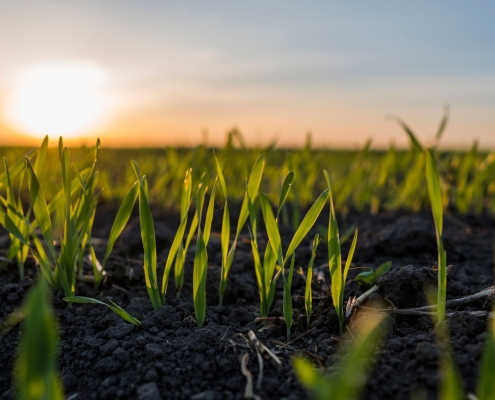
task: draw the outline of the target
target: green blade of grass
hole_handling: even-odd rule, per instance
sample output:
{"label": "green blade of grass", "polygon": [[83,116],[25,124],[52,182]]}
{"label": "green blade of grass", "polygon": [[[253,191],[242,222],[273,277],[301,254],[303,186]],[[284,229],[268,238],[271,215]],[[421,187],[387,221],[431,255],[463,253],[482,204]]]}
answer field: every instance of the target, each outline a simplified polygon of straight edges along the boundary
{"label": "green blade of grass", "polygon": [[166,262],[162,279],[161,294],[162,298],[162,302],[164,302],[168,284],[168,281],[173,262],[181,246],[185,231],[188,218],[186,213],[181,222],[175,236],[169,251]]}
{"label": "green blade of grass", "polygon": [[426,173],[428,190],[435,227],[438,252],[438,284],[437,307],[437,315],[438,321],[442,321],[445,317],[446,287],[447,279],[447,270],[446,253],[444,249],[442,237],[443,227],[443,209],[440,179],[435,160],[429,148],[426,153]]}
{"label": "green blade of grass", "polygon": [[188,208],[191,200],[192,190],[192,168],[187,168],[185,176],[183,186],[183,190],[181,194],[180,213],[181,219],[182,219],[187,211]]}
{"label": "green blade of grass", "polygon": [[411,144],[411,148],[418,150],[422,152],[423,151],[423,147],[419,141],[414,133],[404,121],[396,116],[390,115],[389,118],[395,120],[403,129],[408,136],[409,136]]}
{"label": "green blade of grass", "polygon": [[54,259],[57,258],[54,246],[53,245],[53,230],[49,210],[42,190],[36,175],[30,161],[26,157],[26,165],[28,173],[28,183],[32,208],[39,227],[43,237]]}
{"label": "green blade of grass", "polygon": [[295,254],[293,254],[291,258],[291,262],[289,270],[288,278],[286,279],[284,278],[283,305],[283,313],[287,331],[287,341],[290,341],[291,334],[291,330],[293,319],[292,298],[291,294],[292,278],[295,262]]}
{"label": "green blade of grass", "polygon": [[322,210],[324,206],[327,201],[329,194],[329,189],[326,189],[317,199],[312,206],[297,229],[289,246],[286,254],[285,259],[289,258],[299,245],[304,238],[308,233],[316,221]]}
{"label": "green blade of grass", "polygon": [[[18,175],[24,170],[25,166],[25,162],[26,158],[29,158],[35,154],[38,150],[36,149],[32,149],[21,158],[11,165],[10,170],[10,175],[12,179],[16,177]],[[7,183],[7,177],[5,172],[4,172],[0,174],[0,188],[4,187]]]}
{"label": "green blade of grass", "polygon": [[96,304],[105,306],[111,310],[123,319],[128,322],[134,325],[138,326],[142,325],[140,321],[132,316],[128,313],[121,307],[109,299],[110,304],[91,298],[82,296],[70,296],[63,298],[63,301],[74,303]]}
{"label": "green blade of grass", "polygon": [[305,297],[305,306],[307,317],[307,328],[309,329],[312,311],[312,289],[313,267],[317,248],[321,240],[319,234],[316,234],[313,240],[312,249],[312,253],[310,261],[306,278]]}
{"label": "green blade of grass", "polygon": [[208,245],[211,232],[212,220],[213,222],[214,205],[216,190],[216,180],[215,180],[208,204],[204,227],[203,232],[203,239],[205,243],[205,247],[206,246]]}
{"label": "green blade of grass", "polygon": [[193,288],[194,306],[197,322],[199,326],[202,326],[204,322],[206,313],[206,273],[208,260],[207,257],[206,248],[202,233],[199,230],[194,261],[193,280]]}
{"label": "green blade of grass", "polygon": [[429,148],[426,153],[426,170],[428,190],[429,195],[431,204],[432,211],[437,232],[438,235],[441,236],[443,231],[443,214],[442,197],[440,183],[440,179],[436,165],[436,162]]}
{"label": "green blade of grass", "polygon": [[353,240],[351,246],[349,250],[348,256],[346,261],[344,270],[343,275],[343,282],[346,282],[348,273],[354,254],[357,242],[358,236],[358,229],[356,228]]}
{"label": "green blade of grass", "polygon": [[112,251],[116,241],[122,232],[126,225],[129,219],[133,209],[135,203],[138,197],[139,193],[139,183],[135,182],[129,191],[126,195],[121,205],[120,206],[112,226],[111,231],[109,235],[107,246],[102,265],[103,269]]}
{"label": "green blade of grass", "polygon": [[382,317],[375,314],[368,318],[360,327],[359,331],[354,333],[355,340],[352,346],[341,359],[335,373],[324,375],[317,372],[309,362],[300,357],[294,359],[293,364],[296,375],[302,384],[313,396],[314,400],[324,400],[328,399],[343,400],[358,399],[366,383],[366,377],[369,372],[369,366],[367,362],[367,368],[363,370],[364,362],[368,360],[376,349],[377,343],[386,331]]}
{"label": "green blade of grass", "polygon": [[264,220],[270,244],[275,255],[280,267],[283,268],[284,264],[280,234],[278,228],[271,206],[267,197],[262,191],[260,194],[260,199],[262,210]]}
{"label": "green blade of grass", "polygon": [[48,147],[49,138],[48,135],[46,135],[38,152],[35,163],[34,168],[35,174],[39,177],[41,177],[46,158]]}
{"label": "green blade of grass", "polygon": [[134,161],[132,161],[133,168],[140,183],[139,188],[139,209],[141,236],[144,250],[144,271],[147,290],[154,309],[156,309],[162,305],[162,301],[157,282],[156,271],[156,242],[154,224],[148,198],[146,181],[140,172],[138,164]]}
{"label": "green blade of grass", "polygon": [[140,185],[139,190],[139,207],[140,215],[141,235],[144,251],[144,269],[147,289],[154,309],[157,309],[161,304],[161,299],[158,290],[156,275],[156,243],[154,225],[150,207],[147,198],[144,187]]}
{"label": "green blade of grass", "polygon": [[251,202],[255,203],[254,202],[257,196],[265,166],[265,160],[263,156],[260,156],[256,161],[252,171],[249,178],[247,187],[248,191],[248,194],[250,198]]}
{"label": "green blade of grass", "polygon": [[286,200],[291,188],[293,181],[294,177],[294,173],[291,171],[286,177],[284,180],[281,191],[279,197],[278,207],[276,217],[277,221],[280,214],[282,208]]}

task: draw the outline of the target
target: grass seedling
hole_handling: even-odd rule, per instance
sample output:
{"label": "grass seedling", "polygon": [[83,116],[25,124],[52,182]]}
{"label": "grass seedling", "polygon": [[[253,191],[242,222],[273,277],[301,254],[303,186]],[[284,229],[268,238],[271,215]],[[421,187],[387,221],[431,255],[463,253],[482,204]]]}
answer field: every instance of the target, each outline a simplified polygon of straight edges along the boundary
{"label": "grass seedling", "polygon": [[307,317],[307,328],[309,329],[312,311],[312,289],[313,267],[317,248],[321,240],[319,234],[316,234],[313,240],[312,245],[312,253],[310,261],[308,268],[306,279],[305,300],[305,306]]}
{"label": "grass seedling", "polygon": [[62,300],[71,303],[79,303],[94,304],[103,305],[107,307],[123,319],[128,322],[134,325],[138,326],[142,325],[140,321],[132,316],[128,313],[121,307],[115,303],[111,300],[108,301],[112,304],[107,304],[101,301],[94,299],[86,297],[80,296],[73,296],[71,297],[66,297]]}
{"label": "grass seedling", "polygon": [[[14,190],[12,180],[14,177],[11,173],[6,159],[3,158],[5,173],[4,172],[7,195],[5,205],[7,209],[7,213],[12,220],[22,233],[24,241],[17,239],[14,235],[10,234],[11,244],[6,255],[6,259],[16,260],[21,278],[24,276],[24,265],[29,252],[29,246],[24,245],[24,242],[29,243],[32,230],[28,221],[31,212],[30,208],[25,214],[21,199],[21,192],[23,185],[25,173],[25,169],[16,168],[16,174],[20,175],[19,191],[17,199]],[[39,150],[34,167],[37,174],[41,175],[46,156],[48,145],[48,137],[45,137]],[[2,262],[0,269],[6,265]]]}
{"label": "grass seedling", "polygon": [[291,291],[293,274],[295,262],[295,253],[293,253],[291,257],[291,261],[289,271],[286,279],[285,274],[282,274],[284,287],[283,292],[283,313],[286,326],[287,334],[287,341],[290,341],[291,337],[291,329],[293,322],[293,315],[292,300]]}
{"label": "grass seedling", "polygon": [[144,272],[147,290],[154,309],[159,308],[162,304],[162,298],[158,289],[156,268],[157,264],[157,257],[155,231],[149,200],[148,184],[145,176],[141,174],[137,162],[133,160],[132,165],[139,182],[139,212],[141,235],[144,253]]}
{"label": "grass seedling", "polygon": [[198,325],[202,326],[204,322],[206,313],[206,283],[208,264],[207,246],[209,241],[211,230],[211,226],[213,218],[215,193],[216,189],[216,183],[215,181],[209,201],[203,230],[201,230],[202,211],[207,187],[202,187],[199,192],[197,199],[197,204],[196,211],[199,223],[198,227],[196,247],[194,262],[193,279],[193,295],[195,312]]}
{"label": "grass seedling", "polygon": [[[366,383],[369,367],[368,359],[372,356],[376,348],[378,342],[385,332],[383,325],[382,316],[374,315],[366,319],[358,331],[354,334],[355,340],[350,349],[341,359],[335,373],[331,374],[322,374],[316,371],[312,365],[302,357],[298,357],[293,360],[293,364],[296,375],[302,384],[312,395],[315,400],[353,400],[358,399]],[[364,369],[363,361],[366,360],[366,369]]]}
{"label": "grass seedling", "polygon": [[57,324],[49,302],[47,286],[44,280],[41,276],[36,286],[27,298],[24,308],[26,318],[19,348],[14,377],[17,396],[19,400],[34,400],[43,399],[60,400],[64,398],[61,384],[56,367],[56,356],[58,345]]}
{"label": "grass seedling", "polygon": [[442,237],[443,225],[443,209],[440,179],[435,160],[429,148],[426,153],[426,173],[429,197],[435,226],[438,251],[438,282],[437,305],[437,315],[438,321],[443,321],[445,317],[446,289],[447,279],[447,273],[446,252],[444,249]]}
{"label": "grass seedling", "polygon": [[235,236],[230,246],[230,216],[228,204],[227,188],[223,172],[217,158],[215,156],[216,168],[218,177],[224,196],[224,210],[222,220],[221,242],[222,262],[219,291],[219,304],[222,305],[224,293],[226,288],[228,275],[234,259],[237,242],[239,236],[248,216],[248,201],[249,197],[248,192],[250,189],[251,197],[251,202],[254,203],[258,195],[259,187],[265,165],[264,157],[259,157],[256,161],[248,180],[248,187],[241,208],[241,212],[239,217]]}
{"label": "grass seedling", "polygon": [[[39,241],[33,236],[37,250],[35,256],[40,264],[45,277],[58,288],[62,288],[66,296],[74,296],[76,272],[78,260],[86,245],[93,220],[96,203],[99,193],[93,195],[96,185],[97,177],[95,166],[100,149],[100,143],[97,139],[93,166],[80,174],[71,160],[68,149],[64,145],[61,137],[59,143],[59,154],[62,172],[63,192],[59,198],[53,200],[52,209],[48,206],[38,178],[36,169],[32,165],[30,160],[26,158],[26,165],[31,205],[38,226],[56,266],[52,278],[50,263]],[[55,250],[53,228],[50,215],[58,207],[63,225],[60,242],[61,250],[58,256]],[[77,188],[74,193],[72,174],[74,174]],[[75,192],[76,201],[72,205],[72,197]]]}
{"label": "grass seedling", "polygon": [[196,212],[189,227],[189,231],[184,244],[184,238],[186,227],[188,220],[188,212],[198,190],[203,184],[204,174],[201,176],[193,191],[192,168],[187,169],[181,196],[180,213],[181,222],[167,259],[162,284],[162,296],[165,295],[169,273],[175,256],[175,263],[174,274],[177,298],[179,299],[183,285],[186,255],[195,232],[198,226],[198,218]]}
{"label": "grass seedling", "polygon": [[330,211],[327,241],[328,249],[328,258],[331,280],[331,294],[333,302],[339,321],[339,330],[342,335],[345,320],[344,301],[344,290],[347,277],[354,253],[358,236],[358,229],[356,228],[354,236],[344,268],[342,269],[341,251],[337,221],[332,196],[330,179],[327,171],[323,170],[327,182],[330,202]]}
{"label": "grass seedling", "polygon": [[[287,307],[286,313],[290,313],[290,318],[286,320],[288,332],[288,336],[290,336],[290,325],[292,321],[291,300],[289,309],[290,285],[292,277],[293,264],[289,272],[289,276],[286,280],[284,266],[288,259],[292,256],[299,245],[308,233],[316,221],[328,198],[329,191],[327,189],[320,195],[305,216],[296,231],[289,245],[284,258],[280,235],[277,222],[268,199],[264,193],[260,193],[260,201],[264,220],[269,240],[265,254],[264,268],[257,272],[258,281],[261,282],[260,288],[265,290],[265,295],[260,299],[270,305],[269,301],[273,301],[275,287],[275,283],[279,273],[283,274],[285,296]],[[278,263],[279,272],[272,278],[275,267]],[[273,269],[268,270],[268,275],[264,275],[267,265],[272,266],[273,264]],[[267,264],[267,253],[269,253],[268,259],[271,264]],[[284,193],[283,189],[280,198]]]}

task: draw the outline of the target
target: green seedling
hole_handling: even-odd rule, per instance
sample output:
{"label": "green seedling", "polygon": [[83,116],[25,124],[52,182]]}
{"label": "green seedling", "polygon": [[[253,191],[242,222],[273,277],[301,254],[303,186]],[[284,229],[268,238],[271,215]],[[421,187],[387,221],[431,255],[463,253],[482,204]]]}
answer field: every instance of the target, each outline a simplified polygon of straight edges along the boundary
{"label": "green seedling", "polygon": [[[378,342],[383,336],[385,330],[383,326],[382,317],[375,315],[370,317],[364,322],[359,330],[354,333],[355,340],[348,352],[343,355],[334,374],[324,374],[317,372],[311,364],[302,357],[297,357],[293,360],[293,364],[296,375],[305,389],[309,391],[315,400],[355,400],[359,398],[364,387],[369,373],[369,359],[373,354],[376,349]],[[364,366],[366,360],[366,369]]]}
{"label": "green seedling", "polygon": [[[24,265],[29,252],[29,246],[24,245],[24,242],[29,243],[33,231],[30,226],[29,219],[31,212],[30,208],[25,214],[21,199],[21,192],[23,185],[25,174],[25,170],[18,167],[13,169],[17,170],[13,176],[5,158],[3,158],[5,173],[4,172],[6,186],[7,196],[5,204],[7,213],[22,233],[24,240],[23,242],[16,238],[14,235],[10,234],[11,244],[5,258],[17,261],[19,272],[21,279],[24,275]],[[34,168],[38,175],[41,175],[46,156],[48,145],[48,137],[46,135],[38,152]],[[12,180],[16,175],[20,175],[19,189],[17,199],[14,190]],[[0,270],[7,264],[1,262]]]}
{"label": "green seedling", "polygon": [[98,300],[86,297],[80,296],[72,296],[63,298],[63,302],[64,301],[71,303],[77,303],[94,304],[103,305],[107,307],[123,319],[128,322],[134,325],[138,326],[142,325],[140,321],[132,316],[128,313],[121,307],[115,303],[111,300],[107,300],[112,304],[108,304]]}
{"label": "green seedling", "polygon": [[[195,312],[198,325],[202,326],[204,322],[206,313],[206,283],[208,264],[207,246],[209,241],[211,230],[211,226],[213,218],[215,193],[216,189],[216,183],[215,181],[209,201],[203,231],[201,228],[201,223],[198,224],[197,241],[194,261],[193,280],[193,295]],[[196,210],[198,221],[202,221],[202,211],[207,187],[202,187],[197,198],[197,205]]]}
{"label": "green seedling", "polygon": [[339,330],[342,335],[345,320],[344,301],[344,290],[347,277],[354,253],[357,242],[358,234],[358,229],[356,228],[354,236],[344,268],[342,270],[341,249],[337,221],[332,196],[330,180],[328,173],[325,169],[324,174],[327,182],[330,202],[330,210],[327,242],[328,248],[328,259],[331,281],[331,294],[334,306],[339,320]]}
{"label": "green seedling", "polygon": [[[284,256],[277,222],[268,199],[264,193],[260,193],[260,200],[264,220],[269,240],[265,254],[264,268],[257,271],[257,275],[260,288],[266,292],[261,294],[261,301],[267,303],[267,307],[272,304],[267,302],[273,300],[275,285],[278,274],[282,274],[284,281],[284,289],[286,292],[286,302],[289,306],[290,288],[289,282],[291,284],[293,265],[289,271],[289,278],[285,279],[285,272],[284,267],[286,262],[295,252],[297,248],[313,226],[322,210],[328,198],[329,191],[325,190],[317,199],[305,216],[295,233]],[[290,326],[287,324],[292,322],[292,313],[290,312],[291,316],[286,322],[289,335],[290,335]],[[275,269],[275,264],[278,264],[278,271],[276,276],[272,278],[273,273]],[[268,275],[264,275],[267,265],[274,269],[268,270]],[[274,260],[267,264],[267,253],[269,253],[268,260]],[[291,308],[286,310],[288,314]],[[261,267],[261,262],[257,264]],[[255,257],[255,266],[256,264],[256,255]]]}
{"label": "green seedling", "polygon": [[361,284],[372,285],[383,275],[390,270],[392,264],[391,260],[387,262],[383,263],[376,269],[370,268],[365,271],[358,274],[353,280]]}
{"label": "green seedling", "polygon": [[137,162],[133,160],[132,165],[139,182],[139,212],[141,235],[144,252],[144,265],[143,265],[147,291],[154,309],[159,308],[162,304],[162,297],[158,288],[156,268],[157,266],[157,259],[156,242],[154,225],[148,196],[149,196],[147,180],[141,173]]}
{"label": "green seedling", "polygon": [[36,286],[27,298],[24,308],[25,319],[23,333],[19,347],[14,376],[17,398],[21,400],[37,400],[41,399],[60,400],[64,398],[60,379],[56,366],[56,355],[59,341],[57,331],[57,324],[49,300],[49,294],[44,280],[41,276]]}
{"label": "green seedling", "polygon": [[230,244],[230,216],[227,197],[227,188],[223,172],[217,158],[215,157],[217,173],[224,196],[224,210],[222,220],[221,245],[222,256],[221,279],[219,289],[219,304],[222,305],[224,293],[226,288],[228,275],[234,259],[237,242],[242,229],[248,217],[248,201],[255,202],[258,195],[259,188],[265,165],[264,157],[259,157],[255,162],[248,180],[248,186],[241,208],[241,212],[239,217],[236,232],[232,244]]}
{"label": "green seedling", "polygon": [[287,341],[290,341],[291,337],[291,329],[293,322],[293,317],[292,298],[291,293],[293,273],[294,269],[295,261],[295,253],[293,253],[291,257],[291,261],[289,271],[286,279],[285,274],[282,274],[284,287],[283,292],[283,313],[287,331]]}
{"label": "green seedling", "polygon": [[312,302],[313,298],[312,293],[312,289],[313,267],[317,248],[321,240],[319,234],[316,234],[313,240],[312,247],[312,253],[310,261],[308,268],[306,279],[305,298],[305,306],[307,317],[307,328],[309,329],[312,311]]}
{"label": "green seedling", "polygon": [[189,227],[189,231],[184,243],[184,239],[190,206],[195,198],[199,188],[203,185],[204,173],[201,177],[193,190],[192,181],[192,168],[187,169],[181,196],[180,212],[181,222],[168,256],[164,272],[162,284],[162,296],[164,298],[171,267],[175,256],[175,263],[174,274],[177,298],[179,298],[183,286],[186,255],[195,232],[198,226],[198,217],[196,212]]}
{"label": "green seedling", "polygon": [[438,283],[437,306],[437,315],[438,321],[443,321],[445,317],[446,297],[447,273],[446,252],[444,248],[442,237],[443,227],[443,211],[442,196],[439,176],[435,160],[429,148],[426,153],[426,173],[428,190],[435,227],[438,251]]}
{"label": "green seedling", "polygon": [[[274,275],[276,269],[277,259],[269,242],[266,247],[263,262],[261,259],[258,247],[257,236],[257,209],[259,206],[259,185],[261,178],[262,171],[256,176],[260,176],[252,184],[253,174],[251,176],[247,186],[245,198],[245,203],[247,203],[251,226],[249,230],[257,280],[260,298],[260,313],[262,317],[267,317],[273,301],[275,292],[275,285],[280,272],[280,266],[278,272]],[[275,218],[275,224],[277,224],[279,214],[282,209],[293,180],[293,174],[289,173],[285,179],[279,198],[279,203],[277,213],[277,218]]]}

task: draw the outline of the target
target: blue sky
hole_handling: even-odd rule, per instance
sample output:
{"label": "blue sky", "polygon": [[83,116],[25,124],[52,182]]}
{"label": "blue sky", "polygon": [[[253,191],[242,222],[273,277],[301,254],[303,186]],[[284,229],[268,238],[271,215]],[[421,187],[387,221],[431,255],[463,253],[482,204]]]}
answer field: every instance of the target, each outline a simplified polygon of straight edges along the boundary
{"label": "blue sky", "polygon": [[[495,51],[495,26],[492,22],[495,6],[494,2],[428,1],[403,2],[383,1],[318,2],[270,1],[197,1],[177,2],[155,1],[91,1],[43,2],[1,2],[0,10],[0,106],[5,103],[18,71],[37,64],[66,61],[94,63],[107,72],[105,89],[116,103],[105,122],[87,134],[102,136],[103,143],[117,144],[121,137],[131,144],[195,143],[206,128],[211,142],[221,142],[226,129],[237,125],[251,142],[266,141],[276,136],[282,144],[301,144],[307,131],[313,131],[314,143],[353,147],[372,137],[376,146],[385,146],[391,141],[405,145],[406,138],[395,124],[384,117],[394,113],[407,121],[424,141],[432,137],[441,117],[443,104],[450,103],[451,120],[444,138],[445,146],[468,145],[476,137],[483,146],[495,146]],[[0,121],[0,133],[18,129]]]}

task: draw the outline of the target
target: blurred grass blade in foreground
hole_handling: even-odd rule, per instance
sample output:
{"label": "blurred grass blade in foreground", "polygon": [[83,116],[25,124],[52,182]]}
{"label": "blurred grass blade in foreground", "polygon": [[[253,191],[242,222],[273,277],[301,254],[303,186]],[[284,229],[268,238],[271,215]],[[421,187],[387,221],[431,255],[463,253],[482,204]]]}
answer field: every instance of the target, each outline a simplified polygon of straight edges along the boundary
{"label": "blurred grass blade in foreground", "polygon": [[370,359],[376,349],[377,344],[387,331],[383,317],[374,312],[357,321],[359,325],[358,329],[352,331],[355,338],[348,351],[340,354],[341,358],[335,373],[329,374],[323,374],[319,372],[307,361],[301,357],[297,357],[293,360],[293,364],[296,375],[302,384],[312,395],[315,400],[358,400],[367,380],[370,368]]}
{"label": "blurred grass blade in foreground", "polygon": [[56,354],[58,345],[57,326],[50,304],[47,285],[43,277],[40,277],[36,286],[28,296],[24,308],[26,316],[24,328],[17,359],[14,378],[18,399],[23,400],[60,400],[64,399],[60,379],[56,370]]}

